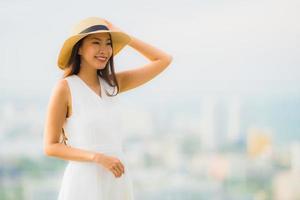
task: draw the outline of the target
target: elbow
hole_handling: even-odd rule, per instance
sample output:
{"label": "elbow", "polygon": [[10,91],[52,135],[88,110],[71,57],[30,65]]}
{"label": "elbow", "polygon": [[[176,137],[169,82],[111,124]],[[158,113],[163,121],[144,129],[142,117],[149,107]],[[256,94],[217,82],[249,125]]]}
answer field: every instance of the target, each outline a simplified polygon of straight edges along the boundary
{"label": "elbow", "polygon": [[43,150],[44,154],[44,155],[49,156],[53,156],[53,151],[51,147],[51,145],[47,144],[49,145],[45,145]]}
{"label": "elbow", "polygon": [[170,65],[173,59],[173,56],[172,55],[168,55],[166,58],[167,67],[169,65]]}

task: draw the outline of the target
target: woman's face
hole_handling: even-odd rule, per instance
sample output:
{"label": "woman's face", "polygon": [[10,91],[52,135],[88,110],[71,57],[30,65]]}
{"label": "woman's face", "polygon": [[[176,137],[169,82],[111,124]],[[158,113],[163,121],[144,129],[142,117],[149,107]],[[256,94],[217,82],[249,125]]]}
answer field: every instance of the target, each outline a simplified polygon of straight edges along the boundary
{"label": "woman's face", "polygon": [[92,34],[83,39],[83,43],[79,49],[78,53],[81,57],[81,65],[84,66],[88,66],[92,67],[96,69],[104,69],[108,61],[112,54],[112,50],[111,41],[109,33],[95,33],[97,34]]}

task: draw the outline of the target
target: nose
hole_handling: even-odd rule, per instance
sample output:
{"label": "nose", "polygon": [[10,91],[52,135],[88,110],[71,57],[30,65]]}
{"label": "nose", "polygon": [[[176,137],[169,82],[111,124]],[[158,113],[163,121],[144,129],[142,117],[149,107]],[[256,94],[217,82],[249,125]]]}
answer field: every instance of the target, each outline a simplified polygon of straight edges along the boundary
{"label": "nose", "polygon": [[108,52],[111,48],[112,47],[105,44],[104,45],[100,45],[99,50],[101,52]]}

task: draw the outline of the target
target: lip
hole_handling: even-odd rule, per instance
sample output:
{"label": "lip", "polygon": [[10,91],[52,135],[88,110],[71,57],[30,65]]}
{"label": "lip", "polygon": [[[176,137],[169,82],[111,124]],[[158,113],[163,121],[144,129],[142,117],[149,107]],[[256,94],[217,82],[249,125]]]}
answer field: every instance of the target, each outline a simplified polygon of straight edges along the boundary
{"label": "lip", "polygon": [[[95,56],[96,59],[100,61],[105,62],[107,59],[107,57],[103,56]],[[104,58],[104,59],[103,60],[103,58]]]}

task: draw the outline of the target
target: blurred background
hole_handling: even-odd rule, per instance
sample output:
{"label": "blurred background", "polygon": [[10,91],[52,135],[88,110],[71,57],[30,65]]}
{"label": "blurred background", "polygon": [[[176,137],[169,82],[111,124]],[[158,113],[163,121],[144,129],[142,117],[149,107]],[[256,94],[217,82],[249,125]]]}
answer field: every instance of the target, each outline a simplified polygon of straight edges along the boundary
{"label": "blurred background", "polygon": [[[184,1],[159,0],[97,1],[76,1],[0,0],[1,45],[0,55],[0,199],[53,200],[57,197],[64,169],[68,161],[45,156],[43,152],[43,133],[45,116],[48,102],[53,86],[62,76],[62,71],[55,65],[59,50],[71,27],[80,20],[89,16],[99,16],[107,19],[128,33],[173,55],[173,62],[168,68],[151,81],[135,89],[120,95],[116,106],[124,139],[124,148],[133,180],[135,199],[152,200],[208,200],[299,200],[300,166],[300,55],[300,33],[299,14],[300,2],[296,0],[257,0],[247,1],[235,0],[221,1],[217,0],[205,1],[188,0]],[[114,58],[116,71],[139,67],[149,61],[129,46]]]}

